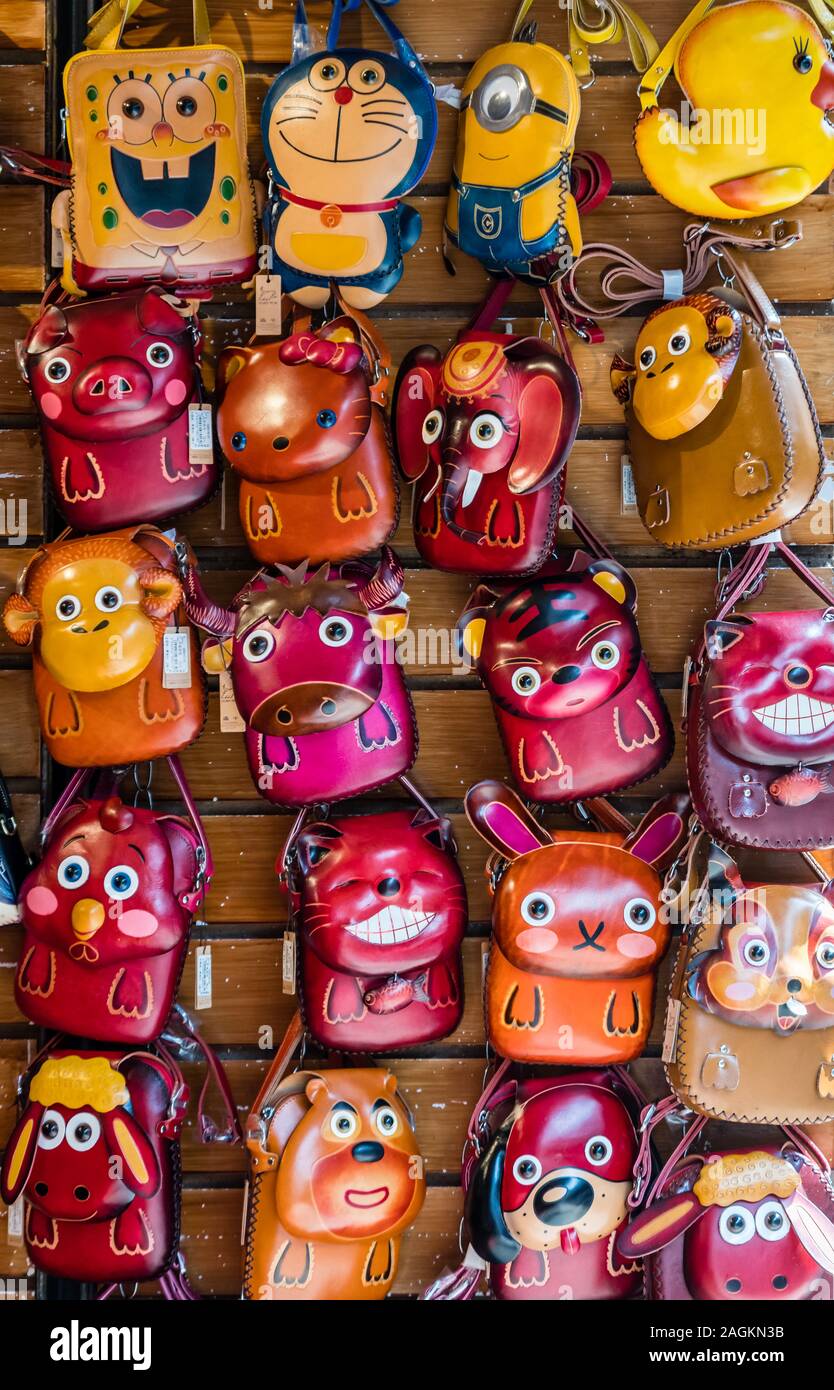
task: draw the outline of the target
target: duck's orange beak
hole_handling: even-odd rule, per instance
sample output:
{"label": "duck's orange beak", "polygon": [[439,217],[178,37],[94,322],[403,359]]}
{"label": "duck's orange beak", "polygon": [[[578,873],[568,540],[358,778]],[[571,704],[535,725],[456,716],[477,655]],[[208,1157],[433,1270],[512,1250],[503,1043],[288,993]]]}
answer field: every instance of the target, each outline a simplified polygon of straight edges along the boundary
{"label": "duck's orange beak", "polygon": [[827,61],[822,66],[819,80],[811,95],[811,102],[824,111],[834,109],[834,63]]}

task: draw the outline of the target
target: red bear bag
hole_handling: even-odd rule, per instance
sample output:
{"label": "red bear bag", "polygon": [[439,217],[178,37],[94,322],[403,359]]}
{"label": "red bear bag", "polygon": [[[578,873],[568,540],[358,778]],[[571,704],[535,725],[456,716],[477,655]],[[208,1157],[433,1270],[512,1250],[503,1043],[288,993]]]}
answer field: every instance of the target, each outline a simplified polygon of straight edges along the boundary
{"label": "red bear bag", "polygon": [[611,558],[594,558],[575,550],[565,564],[550,563],[537,577],[511,584],[478,586],[458,623],[459,643],[473,660],[489,693],[512,776],[520,793],[529,801],[564,804],[617,791],[653,776],[667,763],[675,743],[669,713],[643,653],[636,619],[637,591],[630,574]]}
{"label": "red bear bag", "polygon": [[146,1043],[160,1036],[171,1008],[184,962],[191,923],[212,877],[213,865],[204,830],[177,761],[168,760],[189,814],[189,820],[123,802],[112,787],[106,796],[82,797],[86,771],[77,772],[42,829],[43,856],[22,885],[20,899],[25,936],[15,979],[15,996],[19,1009],[37,1026],[127,1046]]}
{"label": "red bear bag", "polygon": [[189,454],[189,410],[203,401],[199,364],[202,333],[189,305],[155,287],[95,300],[46,305],[24,341],[19,360],[39,414],[46,463],[56,504],[68,523],[79,532],[102,531],[171,517],[202,505],[217,487],[220,474],[213,460],[211,434],[199,453]]}
{"label": "red bear bag", "polygon": [[314,820],[303,828],[285,857],[287,881],[300,940],[299,981],[304,1021],[314,1041],[328,1050],[384,1052],[444,1038],[458,1026],[464,1005],[460,945],[467,923],[467,897],[449,821],[422,805],[415,809]]}

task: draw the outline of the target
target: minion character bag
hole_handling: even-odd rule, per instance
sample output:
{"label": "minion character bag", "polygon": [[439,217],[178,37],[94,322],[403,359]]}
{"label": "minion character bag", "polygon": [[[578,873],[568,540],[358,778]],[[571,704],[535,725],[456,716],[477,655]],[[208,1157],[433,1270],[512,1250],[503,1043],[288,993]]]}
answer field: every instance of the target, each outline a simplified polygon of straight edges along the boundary
{"label": "minion character bag", "polygon": [[620,0],[574,0],[569,9],[570,59],[537,39],[537,24],[526,22],[533,0],[523,0],[508,42],[488,50],[472,68],[463,87],[457,145],[445,222],[446,243],[477,259],[490,274],[511,275],[536,285],[547,285],[569,269],[582,247],[577,201],[572,182],[572,162],[583,89],[593,82],[587,45],[628,40],[633,64],[642,73],[659,50],[647,26]]}
{"label": "minion character bag", "polygon": [[337,46],[342,12],[359,9],[363,0],[335,0],[324,49],[313,49],[303,1],[298,0],[293,38],[293,61],[276,76],[262,108],[262,136],[270,168],[271,195],[266,214],[266,236],[283,289],[305,308],[322,308],[335,288],[348,308],[363,311],[381,302],[395,287],[403,274],[403,255],[416,243],[422,227],[419,213],[400,199],[419,183],[431,158],[438,133],[434,89],[416,53],[382,7],[397,0],[365,0],[371,13],[393,42],[394,54]]}
{"label": "minion character bag", "polygon": [[119,49],[125,25],[140,6],[142,0],[110,0],[90,19],[85,52],[74,55],[63,70],[72,184],[53,201],[52,221],[64,245],[63,287],[70,293],[107,292],[157,283],[195,297],[207,296],[216,285],[248,281],[256,269],[256,198],[247,158],[243,64],[231,49],[211,43],[205,0],[193,0],[194,46],[151,49]]}

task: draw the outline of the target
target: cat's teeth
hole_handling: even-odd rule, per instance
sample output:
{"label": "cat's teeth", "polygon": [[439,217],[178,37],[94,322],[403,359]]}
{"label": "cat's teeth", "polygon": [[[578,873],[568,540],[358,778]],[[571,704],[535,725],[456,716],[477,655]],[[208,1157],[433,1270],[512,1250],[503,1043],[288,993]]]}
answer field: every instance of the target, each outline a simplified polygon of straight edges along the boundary
{"label": "cat's teeth", "polygon": [[818,732],[829,727],[834,721],[834,705],[817,700],[803,694],[795,694],[771,705],[761,707],[753,711],[756,718],[763,724],[775,732],[787,736],[800,736]]}
{"label": "cat's teeth", "polygon": [[485,475],[471,468],[468,472],[461,499],[461,505],[464,509],[472,502],[478,491],[484,476]]}
{"label": "cat's teeth", "polygon": [[399,943],[410,940],[422,933],[437,914],[417,912],[390,905],[369,918],[359,922],[345,924],[345,930],[356,937],[373,944],[386,945]]}

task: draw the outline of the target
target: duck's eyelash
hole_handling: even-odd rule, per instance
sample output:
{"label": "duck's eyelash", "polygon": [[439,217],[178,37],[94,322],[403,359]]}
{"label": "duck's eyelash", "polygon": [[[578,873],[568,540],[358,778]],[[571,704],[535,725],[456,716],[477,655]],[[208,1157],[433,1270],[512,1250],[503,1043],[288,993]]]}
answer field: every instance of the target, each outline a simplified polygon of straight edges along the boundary
{"label": "duck's eyelash", "polygon": [[810,44],[810,39],[806,37],[800,42],[795,38],[793,39],[796,55],[800,57],[805,56],[809,50]]}

